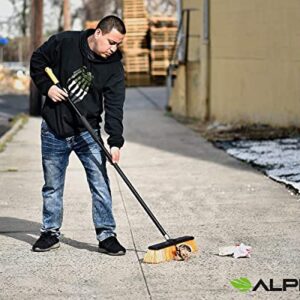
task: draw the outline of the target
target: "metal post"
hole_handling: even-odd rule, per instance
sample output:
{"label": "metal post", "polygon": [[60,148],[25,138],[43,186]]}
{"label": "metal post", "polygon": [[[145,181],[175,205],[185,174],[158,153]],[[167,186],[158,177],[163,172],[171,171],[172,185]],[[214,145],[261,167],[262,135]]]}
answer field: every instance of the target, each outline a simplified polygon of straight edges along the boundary
{"label": "metal post", "polygon": [[202,107],[202,114],[201,118],[206,121],[209,120],[210,116],[209,90],[209,33],[209,0],[204,0],[203,5],[203,35],[201,47],[201,51],[200,78],[201,87],[200,92],[200,100]]}
{"label": "metal post", "polygon": [[172,49],[171,56],[169,57],[170,61],[168,68],[166,83],[167,97],[167,105],[166,109],[169,110],[170,107],[169,107],[168,103],[170,98],[172,86],[173,86],[173,74],[178,56],[180,45],[181,47],[180,41],[180,37],[182,29],[184,15],[185,11],[183,10],[182,9],[179,19],[179,23],[174,45]]}
{"label": "metal post", "polygon": [[204,0],[203,9],[203,41],[207,43],[209,38],[209,0]]}
{"label": "metal post", "polygon": [[184,15],[184,10],[181,8],[183,7],[182,0],[178,0],[178,5],[177,9],[179,21],[178,34],[177,38],[178,42],[177,56],[178,60],[179,61],[183,61],[184,50],[182,42],[183,38],[184,38],[183,33],[183,27],[182,27]]}
{"label": "metal post", "polygon": [[185,65],[188,61],[188,57],[189,45],[189,35],[190,19],[190,10],[187,10],[186,25],[186,33],[185,37],[186,35],[185,48]]}

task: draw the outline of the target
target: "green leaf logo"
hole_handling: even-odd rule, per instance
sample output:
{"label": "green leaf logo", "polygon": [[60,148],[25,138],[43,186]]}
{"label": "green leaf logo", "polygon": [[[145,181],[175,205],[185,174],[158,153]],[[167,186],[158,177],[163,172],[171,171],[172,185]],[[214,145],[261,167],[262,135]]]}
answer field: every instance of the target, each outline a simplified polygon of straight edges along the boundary
{"label": "green leaf logo", "polygon": [[248,278],[245,278],[241,277],[241,278],[230,281],[231,284],[234,288],[238,289],[242,292],[248,292],[252,287],[252,285]]}

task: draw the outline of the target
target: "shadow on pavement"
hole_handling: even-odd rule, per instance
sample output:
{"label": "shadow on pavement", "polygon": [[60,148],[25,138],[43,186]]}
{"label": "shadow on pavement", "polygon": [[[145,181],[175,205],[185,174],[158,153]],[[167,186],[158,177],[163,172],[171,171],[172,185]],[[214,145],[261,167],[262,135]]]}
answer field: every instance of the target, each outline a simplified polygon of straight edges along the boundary
{"label": "shadow on pavement", "polygon": [[[30,245],[29,250],[36,240],[36,238],[30,235],[40,235],[40,230],[41,224],[32,221],[10,217],[0,217],[0,235],[2,235],[16,239],[24,242]],[[95,244],[86,243],[71,239],[62,234],[60,240],[60,242],[68,245],[74,248],[82,250],[87,250],[91,252],[98,252],[98,248],[97,241],[95,241]],[[146,252],[142,250],[132,249],[127,248],[127,251],[142,252],[140,253]]]}
{"label": "shadow on pavement", "polygon": [[124,134],[125,140],[138,144],[172,153],[178,154],[185,157],[193,158],[198,160],[209,161],[229,167],[245,171],[249,171],[245,164],[237,160],[233,159],[222,150],[218,149],[209,142],[205,141],[200,134],[188,128],[183,124],[181,124],[167,114],[165,110],[166,101],[164,88],[131,88],[127,89],[124,117],[126,121],[124,125]]}
{"label": "shadow on pavement", "polygon": [[[39,235],[41,225],[39,223],[27,220],[10,217],[0,217],[0,234],[25,242],[31,245],[33,245],[37,238],[31,236],[32,234]],[[98,252],[97,245],[93,245],[86,243],[80,242],[66,237],[62,235],[61,242],[71,246],[78,249],[82,249],[87,250],[93,252]]]}

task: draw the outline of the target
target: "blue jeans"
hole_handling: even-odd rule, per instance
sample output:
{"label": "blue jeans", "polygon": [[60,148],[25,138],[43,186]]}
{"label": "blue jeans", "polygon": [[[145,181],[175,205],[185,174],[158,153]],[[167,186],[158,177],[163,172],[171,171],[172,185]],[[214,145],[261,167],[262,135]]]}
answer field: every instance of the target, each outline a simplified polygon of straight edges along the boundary
{"label": "blue jeans", "polygon": [[114,230],[116,226],[112,212],[112,202],[108,176],[107,175],[105,154],[87,131],[83,132],[78,135],[66,138],[61,138],[55,135],[48,127],[44,119],[41,126],[42,160],[44,176],[44,184],[42,189],[43,203],[43,223],[41,231],[46,232],[50,231],[59,236],[63,218],[63,195],[65,179],[65,175],[69,160],[69,156],[73,150],[80,160],[85,170],[92,197],[92,214],[97,238],[100,242],[111,236],[115,236]]}

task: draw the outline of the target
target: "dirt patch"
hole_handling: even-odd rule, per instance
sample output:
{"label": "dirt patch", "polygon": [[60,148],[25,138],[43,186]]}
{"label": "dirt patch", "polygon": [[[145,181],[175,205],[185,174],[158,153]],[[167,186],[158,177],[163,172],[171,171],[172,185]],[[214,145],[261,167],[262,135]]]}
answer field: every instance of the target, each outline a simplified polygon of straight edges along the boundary
{"label": "dirt patch", "polygon": [[300,137],[300,128],[296,127],[276,127],[268,125],[262,124],[223,124],[215,122],[201,122],[198,120],[191,119],[179,117],[174,118],[181,123],[182,123],[195,131],[200,133],[202,137],[212,142],[221,141],[251,140],[271,140],[285,138],[293,138]]}

